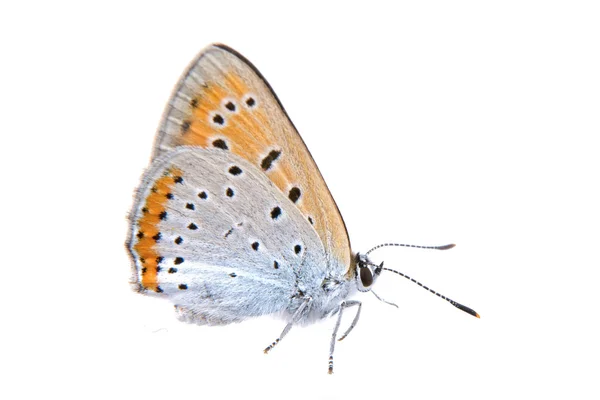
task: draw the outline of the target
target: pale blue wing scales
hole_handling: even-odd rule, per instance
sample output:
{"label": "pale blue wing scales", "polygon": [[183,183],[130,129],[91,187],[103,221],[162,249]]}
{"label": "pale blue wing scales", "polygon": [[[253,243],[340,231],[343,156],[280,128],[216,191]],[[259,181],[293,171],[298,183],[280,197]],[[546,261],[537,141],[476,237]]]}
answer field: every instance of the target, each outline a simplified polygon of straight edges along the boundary
{"label": "pale blue wing scales", "polygon": [[182,147],[154,161],[155,166],[144,181],[151,182],[159,178],[168,170],[178,170],[181,177],[180,182],[174,185],[165,207],[166,217],[159,222],[160,238],[156,244],[156,249],[162,258],[157,278],[161,291],[177,305],[182,319],[197,323],[220,324],[243,320],[248,317],[294,310],[298,292],[309,296],[319,290],[324,276],[325,255],[322,243],[316,233],[291,201],[275,187],[271,181],[254,166],[241,158],[222,150]]}

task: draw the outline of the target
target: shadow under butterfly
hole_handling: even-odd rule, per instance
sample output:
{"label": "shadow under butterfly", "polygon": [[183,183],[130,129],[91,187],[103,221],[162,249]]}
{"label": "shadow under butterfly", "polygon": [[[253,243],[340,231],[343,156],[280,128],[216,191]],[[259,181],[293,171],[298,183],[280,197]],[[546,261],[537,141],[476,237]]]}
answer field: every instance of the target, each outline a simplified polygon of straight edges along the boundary
{"label": "shadow under butterfly", "polygon": [[[215,44],[206,48],[194,59],[176,85],[165,111],[157,134],[151,163],[138,189],[130,216],[130,230],[127,246],[133,262],[133,286],[140,292],[166,298],[172,301],[180,320],[203,325],[221,325],[269,314],[283,314],[287,324],[277,339],[263,351],[268,353],[297,324],[308,324],[317,320],[337,315],[330,348],[328,371],[333,373],[333,354],[342,316],[345,308],[356,307],[356,314],[350,326],[338,340],[344,339],[358,323],[362,302],[348,299],[355,293],[371,291],[379,299],[389,304],[371,290],[378,277],[385,271],[394,272],[416,283],[469,314],[480,317],[475,311],[439,294],[404,274],[372,262],[368,254],[381,247],[401,244],[381,244],[363,254],[353,253],[343,219],[312,157],[272,89],[255,67],[236,51],[222,44]],[[440,246],[410,246],[443,250],[455,245]]]}

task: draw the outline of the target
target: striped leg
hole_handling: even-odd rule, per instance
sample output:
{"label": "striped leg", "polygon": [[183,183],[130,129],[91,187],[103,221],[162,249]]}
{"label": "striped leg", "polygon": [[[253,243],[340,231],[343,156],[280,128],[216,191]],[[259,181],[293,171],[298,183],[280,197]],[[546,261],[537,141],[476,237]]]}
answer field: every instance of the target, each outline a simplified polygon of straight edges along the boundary
{"label": "striped leg", "polygon": [[340,304],[340,308],[338,316],[331,339],[330,348],[329,362],[328,373],[331,374],[333,373],[333,355],[335,347],[337,333],[340,325],[344,309],[354,306],[358,306],[358,309],[356,315],[347,331],[345,332],[339,340],[344,339],[356,325],[359,317],[362,306],[362,304],[360,301],[350,300],[349,301],[345,301]]}
{"label": "striped leg", "polygon": [[292,327],[294,323],[296,323],[301,317],[303,312],[313,299],[309,297],[305,299],[305,300],[295,312],[292,317],[289,323],[285,327],[278,338],[270,345],[264,349],[264,353],[266,354],[277,344],[285,337]]}

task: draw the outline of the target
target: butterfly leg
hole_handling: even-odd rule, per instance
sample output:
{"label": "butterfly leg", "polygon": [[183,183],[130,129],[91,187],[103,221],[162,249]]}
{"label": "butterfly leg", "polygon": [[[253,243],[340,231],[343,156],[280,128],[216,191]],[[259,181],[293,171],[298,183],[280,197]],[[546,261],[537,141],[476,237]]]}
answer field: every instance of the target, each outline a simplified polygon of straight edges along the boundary
{"label": "butterfly leg", "polygon": [[292,327],[294,323],[298,322],[301,317],[303,312],[313,299],[309,297],[304,300],[304,301],[300,306],[294,313],[289,323],[285,327],[278,338],[270,345],[264,349],[264,353],[266,354],[277,344],[285,337]]}
{"label": "butterfly leg", "polygon": [[377,299],[385,303],[395,307],[398,308],[399,308],[397,304],[388,301],[384,299],[379,296],[372,290],[371,289],[371,293],[373,293]]}
{"label": "butterfly leg", "polygon": [[358,306],[358,310],[354,319],[353,320],[351,325],[348,329],[339,340],[344,339],[355,326],[358,320],[362,306],[362,304],[360,301],[350,300],[349,301],[345,301],[340,304],[340,308],[338,316],[331,339],[330,348],[329,364],[328,373],[331,374],[333,373],[333,355],[335,347],[337,333],[340,325],[342,316],[344,309],[354,306]]}
{"label": "butterfly leg", "polygon": [[[350,326],[346,331],[338,340],[339,341],[340,341],[346,338],[356,325],[359,319],[362,307],[362,303],[357,301],[355,302],[358,303],[358,309],[354,318]],[[353,305],[357,305],[355,304],[350,304]]]}

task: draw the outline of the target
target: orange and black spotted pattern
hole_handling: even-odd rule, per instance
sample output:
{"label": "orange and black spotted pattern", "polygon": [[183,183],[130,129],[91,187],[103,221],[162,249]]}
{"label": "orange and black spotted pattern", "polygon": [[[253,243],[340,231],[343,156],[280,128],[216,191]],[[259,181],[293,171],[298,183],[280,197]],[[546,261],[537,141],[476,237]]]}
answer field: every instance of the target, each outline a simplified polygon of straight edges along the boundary
{"label": "orange and black spotted pattern", "polygon": [[[249,161],[263,171],[269,178],[300,210],[319,235],[326,248],[346,267],[351,267],[349,240],[341,216],[309,153],[295,150],[305,146],[281,110],[275,110],[269,105],[275,102],[271,95],[255,77],[241,75],[239,69],[219,70],[220,80],[203,82],[186,101],[189,107],[176,110],[182,113],[169,121],[179,126],[179,131],[164,139],[167,147],[190,146],[219,149],[230,152]],[[226,194],[233,198],[234,192],[230,191]],[[349,269],[349,276],[353,276],[353,271]]]}
{"label": "orange and black spotted pattern", "polygon": [[165,220],[168,217],[165,205],[172,196],[171,190],[176,183],[181,182],[181,171],[175,168],[171,168],[160,178],[159,178],[151,188],[137,220],[137,231],[136,235],[137,241],[133,247],[133,249],[142,268],[137,272],[141,275],[138,278],[142,288],[158,292],[162,292],[158,284],[157,275],[162,258],[156,248],[156,243],[160,240],[161,236],[160,230],[158,226],[161,220]]}

